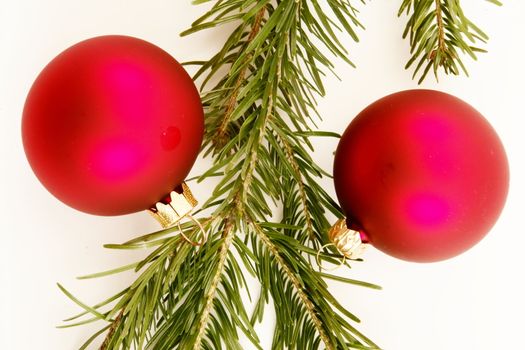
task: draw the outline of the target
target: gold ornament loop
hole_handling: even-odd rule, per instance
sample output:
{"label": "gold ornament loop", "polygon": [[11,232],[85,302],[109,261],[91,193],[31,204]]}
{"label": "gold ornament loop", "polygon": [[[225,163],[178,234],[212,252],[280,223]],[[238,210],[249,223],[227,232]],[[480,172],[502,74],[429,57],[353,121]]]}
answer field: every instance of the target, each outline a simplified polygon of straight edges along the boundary
{"label": "gold ornament loop", "polygon": [[[170,193],[166,201],[164,202],[157,202],[154,207],[147,210],[152,217],[155,218],[164,229],[177,225],[180,234],[186,242],[194,246],[202,246],[207,240],[207,235],[206,231],[200,222],[191,215],[191,213],[198,203],[187,184],[184,182]],[[198,242],[193,241],[187,237],[182,229],[179,221],[186,217],[196,223],[202,233],[202,239]]]}
{"label": "gold ornament loop", "polygon": [[327,271],[333,271],[339,268],[343,265],[344,265],[346,261],[346,258],[343,254],[340,262],[340,264],[336,265],[335,266],[331,268],[327,268],[323,267],[322,263],[320,260],[320,254],[323,249],[329,246],[335,246],[335,244],[333,243],[329,243],[324,245],[317,251],[316,258],[317,265],[321,268],[320,269]]}
{"label": "gold ornament loop", "polygon": [[195,219],[191,214],[187,214],[186,216],[196,223],[202,233],[202,237],[200,241],[198,242],[193,241],[186,236],[183,231],[180,225],[180,221],[178,222],[177,223],[179,231],[179,232],[185,241],[195,247],[196,246],[203,246],[206,242],[208,238],[207,233],[203,226],[202,225],[199,220]]}

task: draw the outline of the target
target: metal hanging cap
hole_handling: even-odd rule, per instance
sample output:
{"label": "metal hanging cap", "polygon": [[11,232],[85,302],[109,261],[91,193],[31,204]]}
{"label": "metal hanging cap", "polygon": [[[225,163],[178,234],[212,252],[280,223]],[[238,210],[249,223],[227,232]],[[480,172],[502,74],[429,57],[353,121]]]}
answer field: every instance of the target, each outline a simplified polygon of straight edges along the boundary
{"label": "metal hanging cap", "polygon": [[174,226],[184,217],[190,215],[191,211],[197,206],[198,202],[193,196],[191,191],[184,181],[179,187],[170,193],[165,202],[157,202],[154,207],[147,210],[160,224],[164,228],[168,228]]}
{"label": "metal hanging cap", "polygon": [[[331,271],[336,269],[345,264],[346,260],[355,260],[361,258],[368,245],[368,241],[362,239],[361,232],[348,228],[346,218],[342,218],[335,223],[330,229],[328,233],[328,237],[331,243],[326,244],[318,250],[316,257],[317,265],[323,270]],[[321,251],[325,248],[334,245],[342,257],[340,264],[332,268],[327,268],[323,267],[320,258]]]}
{"label": "metal hanging cap", "polygon": [[335,223],[330,229],[328,233],[328,237],[342,255],[347,259],[355,260],[361,258],[368,244],[362,240],[360,232],[347,227],[346,218],[342,218]]}

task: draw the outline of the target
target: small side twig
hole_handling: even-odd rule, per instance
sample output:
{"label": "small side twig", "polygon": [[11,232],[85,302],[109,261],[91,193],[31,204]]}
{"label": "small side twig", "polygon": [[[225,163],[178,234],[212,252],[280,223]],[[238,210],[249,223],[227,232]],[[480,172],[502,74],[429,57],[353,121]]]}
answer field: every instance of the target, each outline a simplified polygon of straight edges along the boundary
{"label": "small side twig", "polygon": [[108,333],[105,338],[100,348],[100,350],[106,350],[110,349],[108,347],[117,328],[120,324],[123,317],[124,309],[123,307],[122,309],[115,319],[112,322],[111,326],[108,331]]}

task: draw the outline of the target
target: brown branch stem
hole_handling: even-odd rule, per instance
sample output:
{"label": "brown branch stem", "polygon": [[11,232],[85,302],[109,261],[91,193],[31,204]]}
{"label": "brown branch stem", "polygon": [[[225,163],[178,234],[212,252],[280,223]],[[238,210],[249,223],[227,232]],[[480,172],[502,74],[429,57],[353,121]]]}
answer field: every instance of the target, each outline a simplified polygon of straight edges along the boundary
{"label": "brown branch stem", "polygon": [[124,309],[124,307],[123,307],[116,318],[112,321],[111,327],[110,327],[106,336],[100,348],[100,350],[107,350],[110,342],[117,328],[120,324],[123,317]]}
{"label": "brown branch stem", "polygon": [[202,314],[199,321],[199,327],[196,339],[194,343],[193,349],[198,350],[201,348],[201,344],[213,307],[213,302],[215,298],[217,288],[221,278],[230,246],[234,236],[234,226],[231,220],[227,220],[225,226],[224,231],[222,236],[224,241],[220,248],[218,265],[210,287],[205,297],[206,303]]}
{"label": "brown branch stem", "polygon": [[435,0],[436,8],[436,15],[438,30],[438,50],[442,51],[446,51],[445,36],[444,24],[443,19],[441,5],[441,0]]}
{"label": "brown branch stem", "polygon": [[[232,93],[226,104],[226,110],[224,116],[214,139],[214,143],[216,147],[222,147],[227,136],[227,128],[230,122],[231,115],[235,109],[239,92],[246,75],[248,68],[247,62],[251,59],[253,55],[249,55],[246,59],[245,65],[239,73]],[[264,6],[257,14],[246,42],[246,45],[249,45],[260,31],[262,20],[266,11]]]}
{"label": "brown branch stem", "polygon": [[303,206],[303,212],[305,216],[306,224],[306,228],[310,239],[314,239],[314,233],[311,215],[307,208],[308,208],[307,202],[307,198],[302,175],[299,166],[296,161],[293,155],[294,153],[290,145],[281,135],[277,134],[277,136],[281,142],[284,147],[285,153],[289,160],[296,177],[301,202]]}
{"label": "brown branch stem", "polygon": [[317,315],[315,308],[315,306],[309,298],[303,287],[303,285],[283,258],[276,247],[258,225],[251,220],[247,219],[246,221],[251,224],[258,236],[275,258],[293,285],[299,297],[305,306],[307,311],[311,318],[327,350],[336,350],[334,345],[328,336],[322,322]]}

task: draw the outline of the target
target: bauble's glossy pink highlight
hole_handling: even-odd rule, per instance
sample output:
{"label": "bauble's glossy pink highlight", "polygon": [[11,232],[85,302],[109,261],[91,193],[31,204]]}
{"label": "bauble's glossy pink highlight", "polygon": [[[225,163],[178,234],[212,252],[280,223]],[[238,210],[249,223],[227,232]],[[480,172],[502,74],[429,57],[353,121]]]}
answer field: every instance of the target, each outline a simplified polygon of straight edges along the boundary
{"label": "bauble's glossy pink highlight", "polygon": [[124,36],[102,36],[83,41],[67,49],[51,61],[38,76],[29,93],[25,105],[22,124],[23,143],[27,157],[37,177],[51,193],[69,206],[88,213],[102,215],[121,215],[147,209],[163,198],[186,178],[200,150],[204,127],[202,106],[198,92],[191,78],[175,59],[157,46],[140,39]]}
{"label": "bauble's glossy pink highlight", "polygon": [[334,178],[337,195],[350,226],[365,233],[371,244],[388,254],[408,261],[429,262],[451,258],[470,248],[483,238],[492,227],[501,213],[508,192],[509,172],[505,151],[497,134],[484,117],[466,102],[448,94],[431,90],[408,90],[389,95],[371,104],[352,121],[342,136],[336,152],[334,166]]}

